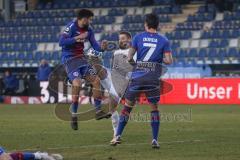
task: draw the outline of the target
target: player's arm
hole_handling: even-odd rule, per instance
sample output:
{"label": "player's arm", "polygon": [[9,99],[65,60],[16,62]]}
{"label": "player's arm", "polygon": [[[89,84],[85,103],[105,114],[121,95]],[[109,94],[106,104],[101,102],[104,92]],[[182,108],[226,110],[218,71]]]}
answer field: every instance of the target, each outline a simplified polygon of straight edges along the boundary
{"label": "player's arm", "polygon": [[172,64],[173,63],[173,59],[172,54],[171,52],[165,52],[164,55],[163,62],[166,64]]}
{"label": "player's arm", "polygon": [[72,33],[72,28],[71,26],[67,26],[64,30],[62,34],[60,36],[59,44],[62,48],[62,46],[73,45],[75,42],[76,44],[76,39],[75,37],[71,37]]}
{"label": "player's arm", "polygon": [[128,62],[130,63],[134,63],[134,59],[133,58],[136,52],[138,47],[137,43],[138,39],[138,38],[137,34],[136,37],[135,35],[132,41],[132,45],[129,49],[128,56]]}
{"label": "player's arm", "polygon": [[2,153],[4,154],[0,155],[0,160],[14,160],[6,153]]}
{"label": "player's arm", "polygon": [[132,47],[130,47],[128,54],[128,62],[130,63],[134,63],[134,59],[133,58],[136,52],[136,49]]}
{"label": "player's arm", "polygon": [[81,42],[83,40],[87,37],[87,33],[78,35],[79,36],[72,37],[72,28],[73,27],[69,26],[68,27],[67,26],[63,32],[60,37],[59,44],[61,47],[64,46],[72,45],[77,42]]}
{"label": "player's arm", "polygon": [[96,41],[95,36],[92,30],[89,30],[89,41],[93,49],[100,52],[104,51],[106,49],[105,46],[100,46],[98,42]]}
{"label": "player's arm", "polygon": [[169,41],[167,40],[164,46],[164,51],[163,49],[164,53],[163,62],[168,65],[173,63],[172,51],[170,45]]}
{"label": "player's arm", "polygon": [[12,158],[6,153],[5,153],[4,149],[0,147],[0,160],[12,160]]}

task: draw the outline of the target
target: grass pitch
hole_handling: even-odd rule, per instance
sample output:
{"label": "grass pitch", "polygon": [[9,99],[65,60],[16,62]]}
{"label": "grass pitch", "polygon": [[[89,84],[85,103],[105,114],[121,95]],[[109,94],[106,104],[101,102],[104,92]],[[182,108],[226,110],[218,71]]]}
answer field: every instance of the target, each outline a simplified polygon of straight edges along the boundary
{"label": "grass pitch", "polygon": [[[66,160],[240,160],[240,107],[235,105],[230,106],[212,105],[188,105],[160,106],[160,110],[162,114],[162,120],[159,139],[161,146],[161,150],[153,150],[150,145],[151,141],[151,130],[150,125],[145,116],[151,110],[146,106],[137,106],[133,112],[134,117],[129,123],[126,128],[123,137],[123,144],[116,147],[112,147],[108,145],[113,135],[111,121],[108,120],[80,122],[78,131],[72,131],[68,122],[60,121],[54,114],[54,105],[0,105],[0,145],[10,151],[47,151],[51,153],[59,153],[63,155]],[[89,108],[89,106],[80,106],[84,109]]]}

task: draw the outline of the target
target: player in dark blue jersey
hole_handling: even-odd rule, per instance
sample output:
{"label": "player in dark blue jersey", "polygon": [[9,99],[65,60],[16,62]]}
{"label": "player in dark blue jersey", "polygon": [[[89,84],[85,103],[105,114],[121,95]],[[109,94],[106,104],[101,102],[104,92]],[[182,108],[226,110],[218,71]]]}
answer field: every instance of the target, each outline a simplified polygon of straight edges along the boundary
{"label": "player in dark blue jersey", "polygon": [[92,11],[86,9],[82,9],[78,11],[76,20],[74,20],[67,25],[63,33],[61,34],[59,44],[62,48],[62,62],[66,69],[69,80],[72,82],[72,102],[71,107],[72,115],[72,119],[71,123],[72,129],[77,130],[78,128],[78,122],[77,115],[79,95],[82,83],[81,80],[84,79],[92,83],[93,87],[93,94],[96,110],[96,119],[106,118],[112,116],[105,113],[101,110],[101,97],[102,95],[100,89],[99,91],[100,85],[100,79],[96,76],[96,72],[94,68],[89,64],[87,59],[84,54],[84,42],[89,41],[94,50],[99,51],[104,51],[107,47],[107,43],[105,40],[100,46],[95,39],[93,29],[89,26],[92,21],[94,15]]}
{"label": "player in dark blue jersey", "polygon": [[[129,51],[128,56],[128,61],[136,65],[132,73],[130,82],[126,91],[125,96],[126,102],[124,107],[121,113],[116,136],[114,145],[119,144],[120,142],[120,138],[129,118],[129,115],[132,109],[135,104],[136,99],[140,93],[144,92],[152,109],[151,114],[152,140],[152,148],[159,148],[158,139],[158,135],[160,123],[160,118],[158,108],[158,103],[160,99],[160,81],[159,79],[161,75],[161,63],[170,64],[173,62],[172,58],[171,49],[169,44],[169,40],[165,37],[157,33],[157,29],[159,25],[159,19],[157,15],[151,13],[146,15],[144,24],[145,28],[145,32],[138,34],[134,37],[132,42],[132,46]],[[134,62],[133,57],[136,51],[137,56],[136,63]]]}

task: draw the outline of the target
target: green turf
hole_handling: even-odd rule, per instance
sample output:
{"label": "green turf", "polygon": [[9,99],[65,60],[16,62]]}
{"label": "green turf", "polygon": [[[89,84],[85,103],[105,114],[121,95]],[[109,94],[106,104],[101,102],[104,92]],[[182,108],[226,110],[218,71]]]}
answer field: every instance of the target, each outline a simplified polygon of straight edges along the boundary
{"label": "green turf", "polygon": [[[187,105],[161,106],[160,109],[163,114],[163,122],[161,126],[160,138],[161,150],[153,150],[150,145],[151,139],[151,132],[149,122],[140,122],[130,121],[123,135],[124,143],[116,147],[112,147],[108,145],[113,133],[112,132],[110,120],[80,122],[80,131],[74,131],[71,130],[68,122],[57,120],[54,114],[54,105],[0,105],[0,144],[10,151],[19,150],[37,150],[60,153],[68,160],[149,160],[236,160],[240,159],[240,106],[202,105]],[[148,113],[150,108],[141,106],[134,110],[134,113]],[[183,120],[181,115],[185,115]],[[143,120],[140,117],[139,121]]]}

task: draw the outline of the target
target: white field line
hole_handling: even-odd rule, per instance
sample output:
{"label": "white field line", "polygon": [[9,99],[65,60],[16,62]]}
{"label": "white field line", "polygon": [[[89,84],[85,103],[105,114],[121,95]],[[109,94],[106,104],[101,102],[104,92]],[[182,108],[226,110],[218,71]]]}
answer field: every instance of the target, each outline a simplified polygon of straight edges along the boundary
{"label": "white field line", "polygon": [[[86,148],[90,148],[107,147],[112,147],[108,144],[100,144],[98,145],[90,145],[78,146],[74,146],[58,147],[54,147],[46,148],[46,150],[60,150],[75,149]],[[193,143],[204,142],[201,140],[177,140],[179,141],[158,142],[161,144],[172,144],[189,143]],[[120,146],[129,146],[146,145],[151,145],[151,143],[133,143],[131,144],[127,143],[123,143],[125,144],[120,144]],[[26,149],[21,149],[21,151],[37,151],[40,149],[38,148],[30,148]],[[19,151],[17,150],[13,150],[12,152]]]}

